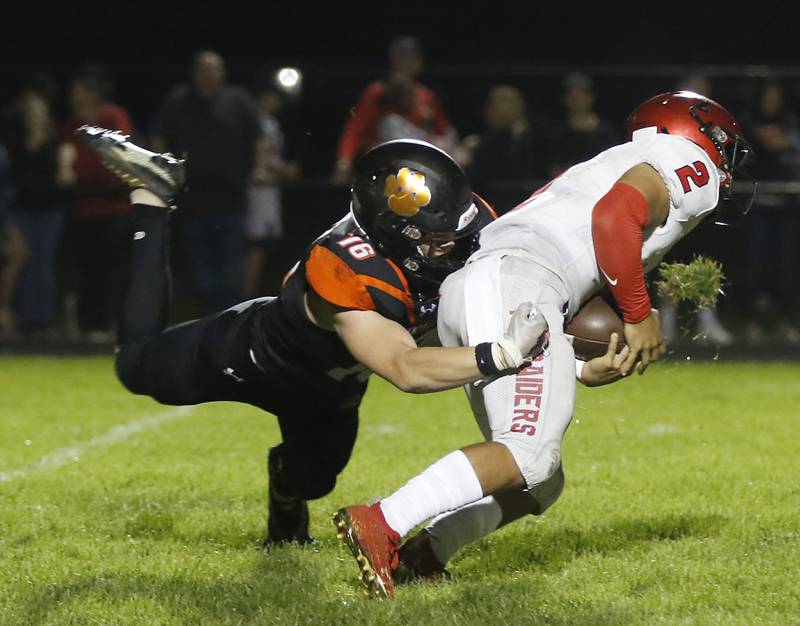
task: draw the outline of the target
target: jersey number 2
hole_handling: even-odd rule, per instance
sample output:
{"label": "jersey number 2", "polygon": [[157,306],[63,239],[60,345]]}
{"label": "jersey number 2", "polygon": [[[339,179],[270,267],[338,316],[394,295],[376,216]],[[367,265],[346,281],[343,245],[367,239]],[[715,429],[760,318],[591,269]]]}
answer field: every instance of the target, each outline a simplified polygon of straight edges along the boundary
{"label": "jersey number 2", "polygon": [[372,246],[359,237],[353,236],[341,240],[337,243],[342,247],[347,248],[349,253],[357,260],[364,260],[376,255]]}
{"label": "jersey number 2", "polygon": [[691,165],[686,165],[674,171],[681,182],[684,192],[688,193],[692,190],[689,182],[690,178],[697,188],[705,186],[710,181],[709,173],[705,164],[701,161],[696,161]]}

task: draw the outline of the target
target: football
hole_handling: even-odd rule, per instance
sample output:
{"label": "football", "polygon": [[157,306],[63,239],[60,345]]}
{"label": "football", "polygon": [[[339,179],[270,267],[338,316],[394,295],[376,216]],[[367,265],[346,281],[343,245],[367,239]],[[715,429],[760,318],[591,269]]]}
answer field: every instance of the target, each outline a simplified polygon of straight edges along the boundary
{"label": "football", "polygon": [[586,361],[604,355],[607,350],[611,334],[616,331],[619,335],[618,352],[625,346],[624,333],[624,323],[610,295],[601,295],[593,297],[582,307],[565,328],[565,333],[572,343],[577,358]]}

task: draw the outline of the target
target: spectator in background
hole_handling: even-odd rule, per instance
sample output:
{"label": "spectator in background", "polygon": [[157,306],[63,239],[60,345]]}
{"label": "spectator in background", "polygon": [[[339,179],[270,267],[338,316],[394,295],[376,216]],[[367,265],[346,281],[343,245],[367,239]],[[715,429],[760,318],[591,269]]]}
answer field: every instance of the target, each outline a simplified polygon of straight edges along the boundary
{"label": "spectator in background", "polygon": [[707,76],[701,73],[692,73],[681,79],[676,86],[676,90],[683,91],[690,91],[709,97],[712,92],[711,83]]}
{"label": "spectator in background", "polygon": [[414,83],[407,77],[398,77],[389,80],[385,85],[380,101],[380,105],[382,112],[378,122],[376,143],[408,138],[429,141],[433,138],[431,125],[418,126],[411,120],[414,104]]}
{"label": "spectator in background", "polygon": [[410,105],[401,113],[396,110],[390,112],[400,115],[416,128],[428,133],[428,140],[448,151],[454,148],[456,136],[435,94],[427,87],[418,82],[417,78],[423,68],[423,51],[420,42],[415,38],[405,36],[393,40],[389,47],[390,72],[387,80],[370,83],[361,94],[346,124],[339,141],[334,179],[341,183],[349,182],[352,164],[355,159],[379,142],[378,127],[383,117],[387,112],[383,105],[384,93],[388,84],[392,84],[394,88],[405,83],[411,85],[412,93]]}
{"label": "spectator in background", "polygon": [[12,298],[19,275],[26,261],[27,251],[23,238],[15,224],[10,218],[10,210],[13,197],[13,190],[10,183],[9,161],[7,152],[4,146],[0,144],[0,340],[16,336],[16,321],[12,309]]}
{"label": "spectator in background", "polygon": [[587,76],[580,73],[571,73],[562,82],[563,90],[562,101],[565,111],[565,118],[553,128],[548,154],[551,160],[548,168],[550,177],[554,178],[576,163],[582,162],[619,143],[619,135],[608,122],[598,116],[594,109],[595,95],[593,81]]}
{"label": "spectator in background", "polygon": [[245,246],[244,221],[248,187],[252,176],[261,129],[251,98],[244,89],[226,84],[224,59],[217,53],[207,50],[195,54],[191,72],[191,84],[177,86],[165,99],[157,116],[153,131],[153,145],[157,151],[187,156],[187,187],[179,202],[181,210],[178,214],[181,239],[197,293],[201,298],[205,313],[226,308],[240,300],[242,257]]}
{"label": "spectator in background", "polygon": [[251,183],[248,192],[246,220],[247,251],[245,258],[243,296],[248,299],[261,295],[261,280],[270,242],[282,239],[284,235],[282,212],[281,182],[298,179],[300,172],[296,162],[284,160],[285,140],[279,117],[283,104],[283,96],[273,87],[260,90],[256,95],[256,108],[259,122],[263,136],[257,145],[256,159]]}
{"label": "spectator in background", "polygon": [[[61,155],[62,182],[74,177],[73,201],[69,211],[68,244],[77,274],[77,326],[87,339],[100,342],[112,340],[112,325],[117,307],[124,263],[124,252],[127,248],[127,222],[130,209],[125,188],[120,185],[115,176],[106,170],[95,153],[75,136],[75,129],[88,123],[131,134],[132,127],[129,115],[122,107],[109,101],[110,83],[104,71],[97,67],[89,67],[71,81],[69,91],[70,117],[63,126]],[[68,298],[68,315],[72,316],[72,297]]]}
{"label": "spectator in background", "polygon": [[[719,318],[717,308],[701,308],[695,313],[696,327],[695,336],[698,342],[722,347],[731,345],[735,339],[732,333],[725,328]],[[662,298],[659,303],[659,308],[662,330],[668,343],[676,343],[680,336],[678,321],[678,312],[676,303]],[[696,73],[685,76],[676,86],[677,91],[691,91],[708,97],[712,97],[711,83],[705,75],[700,73]]]}
{"label": "spectator in background", "polygon": [[39,331],[47,328],[53,323],[56,295],[56,280],[55,261],[64,221],[65,189],[75,183],[74,171],[65,163],[69,149],[61,148],[46,91],[34,83],[23,89],[18,102],[17,114],[13,120],[8,142],[12,181],[15,191],[13,218],[25,241],[29,254],[18,284],[15,296],[17,317],[26,330]]}
{"label": "spectator in background", "polygon": [[[467,172],[476,192],[484,196],[501,213],[508,211],[528,195],[529,185],[519,185],[521,192],[507,185],[514,182],[544,180],[546,176],[542,156],[545,142],[540,133],[534,130],[527,117],[525,99],[518,88],[506,85],[498,85],[491,88],[484,110],[485,132],[481,135],[467,137],[455,154]],[[499,187],[496,183],[506,183],[505,187]]]}
{"label": "spectator in background", "polygon": [[[747,337],[753,344],[765,339],[766,326],[772,326],[781,342],[800,345],[800,331],[787,320],[786,316],[791,300],[793,285],[788,282],[796,280],[792,259],[797,243],[798,199],[794,196],[765,193],[760,190],[748,221],[750,284],[750,300],[753,304],[752,319],[747,326]],[[797,118],[786,106],[783,86],[776,81],[766,81],[759,92],[749,118],[745,122],[756,158],[752,167],[752,174],[765,181],[796,181],[800,175],[800,129]]]}

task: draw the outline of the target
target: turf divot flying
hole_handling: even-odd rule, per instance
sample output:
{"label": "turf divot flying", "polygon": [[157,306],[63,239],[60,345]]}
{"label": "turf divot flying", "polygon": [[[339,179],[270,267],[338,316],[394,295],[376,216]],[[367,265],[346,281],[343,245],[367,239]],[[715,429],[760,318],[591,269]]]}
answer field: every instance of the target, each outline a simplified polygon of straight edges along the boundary
{"label": "turf divot flying", "polygon": [[186,417],[191,413],[194,407],[188,406],[180,406],[146,417],[113,427],[105,433],[82,442],[78,442],[70,446],[58,449],[42,457],[36,461],[25,465],[19,468],[6,471],[0,471],[0,483],[5,483],[25,478],[37,471],[57,469],[78,459],[91,450],[110,446],[121,442],[136,434],[156,427],[165,423]]}

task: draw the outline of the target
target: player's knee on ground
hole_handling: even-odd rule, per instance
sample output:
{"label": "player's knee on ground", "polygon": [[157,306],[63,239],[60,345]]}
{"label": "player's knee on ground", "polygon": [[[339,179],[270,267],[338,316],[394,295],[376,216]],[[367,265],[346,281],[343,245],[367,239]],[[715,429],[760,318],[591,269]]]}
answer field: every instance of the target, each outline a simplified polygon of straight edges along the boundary
{"label": "player's knee on ground", "polygon": [[195,371],[182,359],[176,359],[167,351],[154,350],[151,342],[139,342],[120,347],[115,358],[115,369],[118,379],[131,393],[148,396],[162,404],[176,406],[196,404],[212,400],[221,399],[213,395],[213,390],[195,380]]}
{"label": "player's knee on ground", "polygon": [[541,515],[557,501],[563,491],[565,480],[563,465],[559,464],[558,469],[553,473],[551,477],[542,483],[528,490],[528,493],[534,501],[534,515]]}
{"label": "player's knee on ground", "polygon": [[118,378],[125,388],[133,394],[149,396],[160,403],[170,405],[195,404],[190,397],[180,397],[181,391],[180,386],[169,380],[164,376],[164,372],[156,369],[147,363],[143,353],[146,344],[141,343],[120,347],[115,357],[115,370]]}
{"label": "player's knee on ground", "polygon": [[119,348],[115,356],[115,371],[118,378],[129,392],[139,395],[147,395],[144,389],[144,383],[139,366],[141,351],[141,346],[137,345],[123,346]]}

